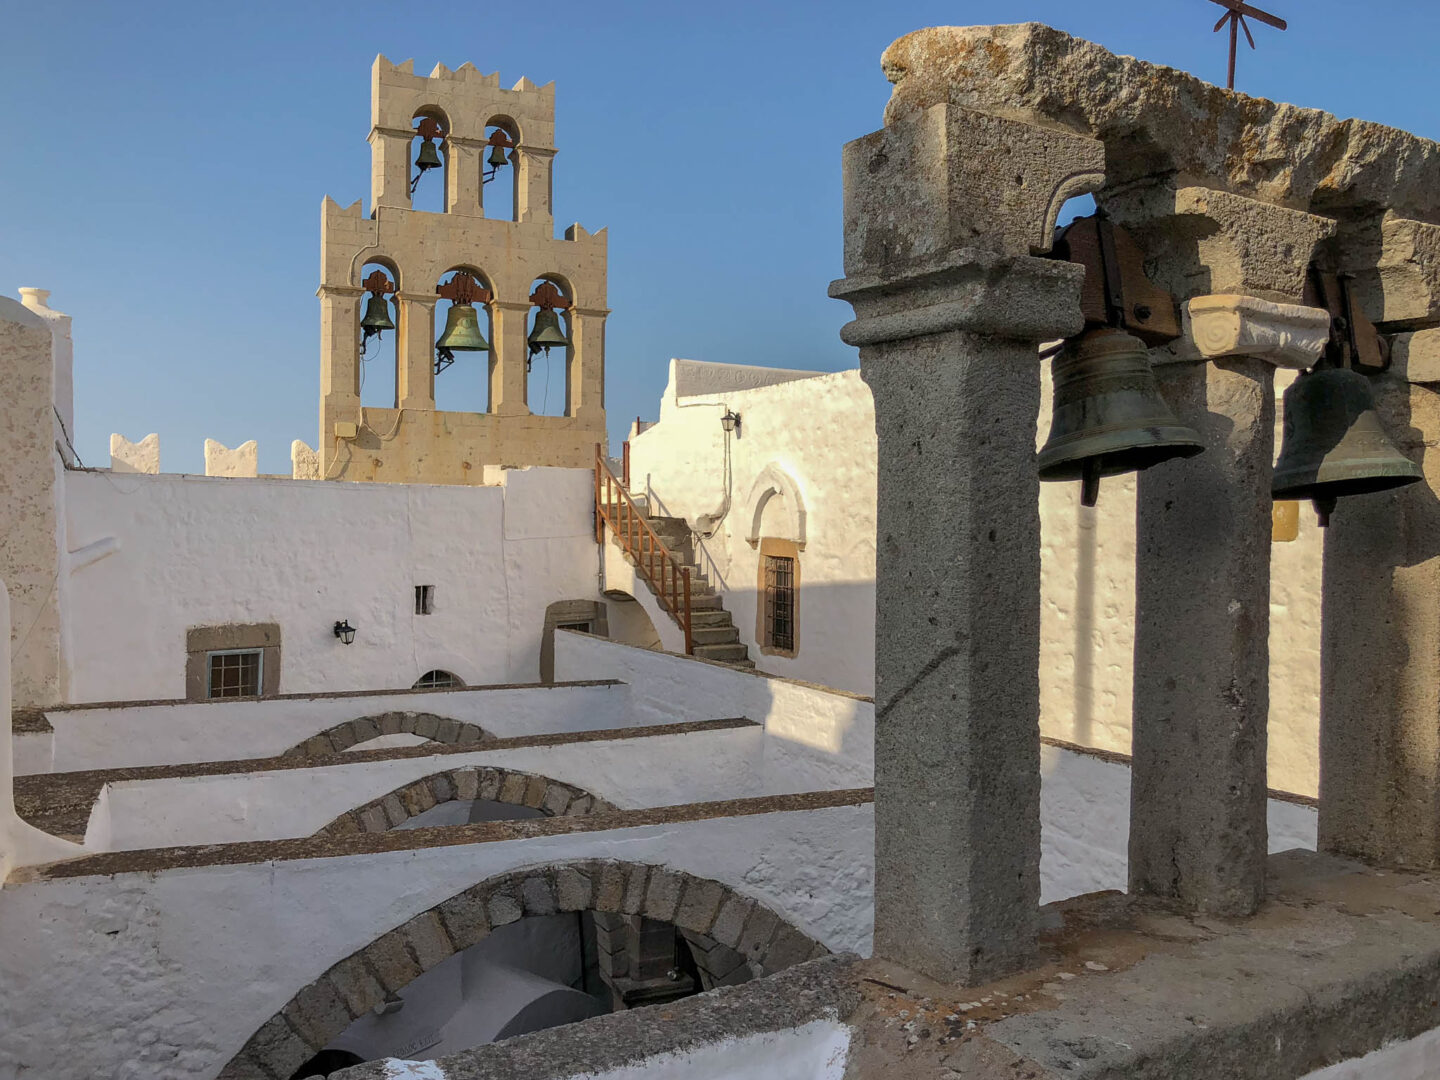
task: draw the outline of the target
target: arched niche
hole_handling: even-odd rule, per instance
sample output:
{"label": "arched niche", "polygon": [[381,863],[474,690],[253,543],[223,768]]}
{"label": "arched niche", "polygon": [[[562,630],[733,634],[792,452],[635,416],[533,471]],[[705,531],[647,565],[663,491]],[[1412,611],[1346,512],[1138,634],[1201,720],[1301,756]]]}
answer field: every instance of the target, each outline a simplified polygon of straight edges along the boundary
{"label": "arched niche", "polygon": [[[573,338],[573,310],[575,303],[574,292],[567,278],[557,273],[545,273],[532,282],[529,296],[531,306],[526,325],[527,347],[527,405],[533,415],[568,416],[572,411],[574,381],[578,376]],[[553,298],[556,292],[560,297],[559,305],[553,309],[560,331],[567,343],[536,351],[528,345],[536,330],[542,309],[536,298],[545,297]]]}
{"label": "arched niche", "polygon": [[[412,118],[412,127],[416,132],[410,142],[407,171],[412,209],[428,212],[445,212],[451,159],[448,137],[451,131],[448,116],[439,106],[427,105],[416,110]],[[431,142],[441,161],[441,167],[425,170],[423,176],[419,174],[418,161],[422,144],[426,141],[421,132],[432,132]]]}
{"label": "arched niche", "polygon": [[[747,539],[752,547],[757,546],[763,536],[786,540],[803,549],[806,542],[806,511],[800,488],[794,477],[775,462],[770,462],[761,471],[752,485],[746,500]],[[781,501],[778,506],[772,503],[777,498]]]}
{"label": "arched niche", "polygon": [[[387,256],[375,255],[368,258],[360,268],[357,285],[366,290],[358,308],[355,330],[356,338],[360,343],[359,362],[357,366],[357,389],[362,406],[377,408],[394,408],[397,404],[399,357],[398,345],[401,319],[400,305],[396,297],[401,284],[397,264]],[[367,335],[363,324],[368,313],[383,309],[395,326]],[[371,285],[381,285],[379,274],[387,283],[375,291],[370,291]]]}
{"label": "arched niche", "polygon": [[[491,377],[499,358],[500,343],[496,339],[491,302],[483,296],[494,297],[494,283],[485,271],[475,265],[457,265],[443,271],[436,286],[436,291],[451,284],[459,273],[468,275],[483,289],[482,298],[475,299],[470,306],[475,308],[480,333],[489,347],[489,351],[456,351],[453,362],[447,362],[436,356],[434,386],[436,409],[442,411],[489,412]],[[453,302],[443,298],[436,304],[434,329],[437,343],[442,338],[449,323],[451,308],[458,306]]]}
{"label": "arched niche", "polygon": [[[483,150],[482,171],[482,208],[486,217],[504,220],[516,220],[519,187],[521,128],[511,116],[498,114],[488,119],[483,130],[488,144]],[[496,132],[503,132],[508,141],[508,147],[504,149],[505,164],[492,163],[496,141]]]}

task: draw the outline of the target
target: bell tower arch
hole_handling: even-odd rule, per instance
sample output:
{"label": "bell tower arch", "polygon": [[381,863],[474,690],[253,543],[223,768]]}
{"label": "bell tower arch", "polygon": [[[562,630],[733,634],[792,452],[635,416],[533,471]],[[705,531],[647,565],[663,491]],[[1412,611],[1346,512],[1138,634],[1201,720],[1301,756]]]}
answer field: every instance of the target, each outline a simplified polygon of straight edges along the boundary
{"label": "bell tower arch", "polygon": [[[324,479],[480,484],[484,465],[589,467],[595,443],[605,441],[603,386],[608,236],[574,225],[557,238],[553,213],[554,83],[541,87],[523,77],[508,90],[467,62],[455,71],[438,64],[428,76],[416,76],[411,60],[396,65],[379,55],[371,68],[371,185],[368,217],[359,201],[343,208],[327,196],[321,206],[321,385],[319,451]],[[567,297],[582,297],[584,306],[565,310],[566,406],[561,416],[534,416],[525,394],[533,284],[540,279],[567,282]],[[360,384],[364,336],[380,309],[361,275],[376,264],[392,271],[397,373],[394,407],[363,405]],[[484,267],[485,305],[493,324],[487,348],[437,349],[437,334],[444,338],[453,299],[437,292],[437,283],[457,267]],[[488,407],[481,411],[437,410],[436,389],[446,378],[488,384]],[[438,211],[418,210],[411,193],[431,186],[444,194]]]}

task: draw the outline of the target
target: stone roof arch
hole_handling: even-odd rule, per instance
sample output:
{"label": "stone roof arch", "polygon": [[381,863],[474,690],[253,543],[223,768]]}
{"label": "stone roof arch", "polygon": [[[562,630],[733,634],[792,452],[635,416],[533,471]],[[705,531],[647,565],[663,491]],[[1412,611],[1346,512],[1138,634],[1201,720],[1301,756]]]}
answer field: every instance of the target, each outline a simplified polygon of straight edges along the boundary
{"label": "stone roof arch", "polygon": [[412,734],[434,742],[452,745],[471,745],[492,741],[495,737],[475,724],[424,712],[393,711],[343,722],[306,739],[280,755],[287,758],[325,756],[339,753],[383,735],[398,734]]}

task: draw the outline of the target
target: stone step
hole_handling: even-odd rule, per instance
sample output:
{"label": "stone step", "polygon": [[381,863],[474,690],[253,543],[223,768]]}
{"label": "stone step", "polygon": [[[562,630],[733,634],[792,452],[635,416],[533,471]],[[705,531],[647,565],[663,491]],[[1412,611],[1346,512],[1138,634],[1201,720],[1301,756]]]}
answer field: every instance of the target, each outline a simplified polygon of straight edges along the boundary
{"label": "stone step", "polygon": [[729,662],[744,660],[748,660],[748,648],[739,642],[730,644],[695,645],[694,654],[705,659]]}
{"label": "stone step", "polygon": [[737,643],[739,639],[739,631],[732,623],[707,627],[695,627],[692,616],[692,639],[696,645],[720,645]]}
{"label": "stone step", "polygon": [[731,614],[723,608],[712,610],[694,610],[692,602],[692,629],[702,628],[729,627],[734,626]]}

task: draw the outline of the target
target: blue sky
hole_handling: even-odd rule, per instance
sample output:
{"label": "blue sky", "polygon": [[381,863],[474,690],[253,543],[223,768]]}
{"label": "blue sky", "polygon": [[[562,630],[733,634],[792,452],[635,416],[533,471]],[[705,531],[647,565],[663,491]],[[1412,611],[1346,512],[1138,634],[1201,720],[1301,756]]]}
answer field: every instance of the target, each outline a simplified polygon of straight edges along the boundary
{"label": "blue sky", "polygon": [[[854,366],[855,354],[836,337],[849,309],[824,294],[840,270],[840,145],[879,126],[888,90],[877,61],[888,42],[918,27],[1040,20],[1129,54],[1224,81],[1225,43],[1209,31],[1221,10],[1205,0],[963,0],[886,3],[583,4],[329,3],[81,3],[7,4],[0,89],[8,166],[0,174],[0,290],[39,285],[76,321],[76,445],[86,463],[107,464],[110,431],[137,438],[158,430],[166,471],[201,471],[203,439],[259,440],[261,471],[288,472],[291,438],[315,444],[318,410],[318,220],[322,195],[346,204],[368,195],[369,68],[375,54],[415,59],[417,72],[470,61],[510,85],[521,76],[557,83],[556,221],[611,229],[608,407],[615,444],[636,414],[653,418],[670,356],[831,370]],[[1440,6],[1426,0],[1268,0],[1292,25],[1286,34],[1256,26],[1259,53],[1241,52],[1238,87],[1249,92],[1383,122],[1440,139]]]}

